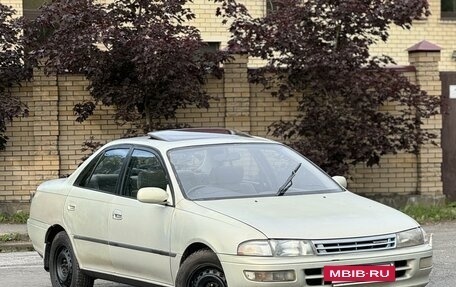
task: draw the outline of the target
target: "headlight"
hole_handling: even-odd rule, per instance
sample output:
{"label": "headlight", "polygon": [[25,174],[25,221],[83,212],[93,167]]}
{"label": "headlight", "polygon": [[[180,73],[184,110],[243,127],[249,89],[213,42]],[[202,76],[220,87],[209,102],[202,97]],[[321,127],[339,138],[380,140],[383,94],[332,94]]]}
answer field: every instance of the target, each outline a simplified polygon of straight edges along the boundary
{"label": "headlight", "polygon": [[396,243],[397,248],[407,247],[425,244],[425,240],[426,236],[424,232],[421,228],[418,227],[413,229],[401,232],[400,232],[396,234],[397,244]]}
{"label": "headlight", "polygon": [[272,256],[272,249],[269,243],[269,241],[265,240],[258,240],[256,241],[249,241],[242,243],[238,246],[238,252],[237,250],[238,255],[255,256]]}
{"label": "headlight", "polygon": [[255,256],[265,256],[288,257],[305,256],[314,254],[311,243],[310,241],[302,240],[257,240],[255,241],[249,241],[242,243],[238,246],[238,255]]}

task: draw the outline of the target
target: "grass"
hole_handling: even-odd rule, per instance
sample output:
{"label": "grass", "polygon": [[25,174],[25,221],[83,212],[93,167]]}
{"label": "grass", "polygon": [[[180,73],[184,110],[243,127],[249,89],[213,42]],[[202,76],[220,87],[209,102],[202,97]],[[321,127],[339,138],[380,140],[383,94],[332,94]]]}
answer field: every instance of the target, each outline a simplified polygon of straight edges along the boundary
{"label": "grass", "polygon": [[10,233],[6,234],[0,235],[0,242],[4,242],[19,241],[22,239],[20,234],[18,233]]}
{"label": "grass", "polygon": [[421,224],[428,223],[433,223],[437,222],[444,221],[456,220],[456,202],[452,202],[442,206],[435,206],[413,205],[409,205],[402,209],[402,211],[413,218]]}
{"label": "grass", "polygon": [[2,214],[0,214],[0,223],[7,224],[24,224],[26,223],[29,216],[29,214],[25,212],[21,211],[19,211],[12,215]]}

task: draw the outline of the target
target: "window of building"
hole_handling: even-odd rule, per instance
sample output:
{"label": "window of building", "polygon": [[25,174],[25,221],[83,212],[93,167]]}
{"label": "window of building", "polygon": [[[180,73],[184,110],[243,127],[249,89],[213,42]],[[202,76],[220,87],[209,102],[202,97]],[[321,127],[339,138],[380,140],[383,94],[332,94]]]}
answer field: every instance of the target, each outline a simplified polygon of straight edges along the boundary
{"label": "window of building", "polygon": [[277,10],[277,0],[265,0],[266,2],[266,14],[268,14],[276,10]]}
{"label": "window of building", "polygon": [[205,42],[206,44],[207,45],[203,47],[199,50],[203,53],[208,52],[215,52],[220,50],[220,42]]}
{"label": "window of building", "polygon": [[441,0],[441,18],[444,19],[452,19],[456,20],[456,0]]}
{"label": "window of building", "polygon": [[40,13],[39,8],[47,1],[45,0],[23,0],[23,12],[24,18],[32,20],[36,18],[39,14]]}
{"label": "window of building", "polygon": [[[209,55],[212,53],[214,53],[220,50],[220,42],[205,42],[206,45],[202,46],[196,53],[194,56],[195,61],[196,60],[200,60],[203,56],[204,54],[209,53]],[[207,60],[203,63],[208,67],[212,67],[215,66],[214,62],[211,60]]]}

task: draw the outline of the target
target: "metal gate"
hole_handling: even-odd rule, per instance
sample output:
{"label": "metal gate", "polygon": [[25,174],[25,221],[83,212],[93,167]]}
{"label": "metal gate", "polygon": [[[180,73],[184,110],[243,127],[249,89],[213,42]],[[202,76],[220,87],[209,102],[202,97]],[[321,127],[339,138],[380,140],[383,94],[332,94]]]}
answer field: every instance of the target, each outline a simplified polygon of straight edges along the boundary
{"label": "metal gate", "polygon": [[442,122],[442,140],[443,158],[442,169],[443,191],[449,200],[456,200],[456,72],[441,72],[440,75],[442,83],[442,100],[441,104]]}

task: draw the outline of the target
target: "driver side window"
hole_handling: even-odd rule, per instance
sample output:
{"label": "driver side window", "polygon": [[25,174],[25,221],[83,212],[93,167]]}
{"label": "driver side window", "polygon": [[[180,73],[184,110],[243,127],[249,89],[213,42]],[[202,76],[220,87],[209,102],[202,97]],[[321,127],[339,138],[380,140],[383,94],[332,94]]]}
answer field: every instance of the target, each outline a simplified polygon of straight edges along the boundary
{"label": "driver side window", "polygon": [[138,190],[144,187],[157,187],[166,190],[168,182],[165,171],[157,155],[151,152],[142,150],[133,150],[127,171],[124,192],[125,196],[129,197],[136,198]]}

